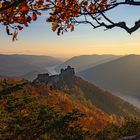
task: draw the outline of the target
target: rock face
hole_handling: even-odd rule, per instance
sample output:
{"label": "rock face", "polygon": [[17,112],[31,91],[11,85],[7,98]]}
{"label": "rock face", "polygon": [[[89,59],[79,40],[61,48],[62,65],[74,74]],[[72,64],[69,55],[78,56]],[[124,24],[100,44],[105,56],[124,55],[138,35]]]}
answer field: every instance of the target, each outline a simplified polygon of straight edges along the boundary
{"label": "rock face", "polygon": [[126,137],[119,139],[120,140],[140,140],[140,134],[138,135]]}
{"label": "rock face", "polygon": [[63,79],[69,79],[75,76],[75,72],[73,67],[72,69],[69,65],[66,69],[61,69],[61,73],[58,75],[51,75],[51,77],[48,73],[42,74],[38,74],[37,78],[32,82],[34,83],[41,82],[42,84],[42,82],[46,83],[50,83],[54,84],[58,82]]}

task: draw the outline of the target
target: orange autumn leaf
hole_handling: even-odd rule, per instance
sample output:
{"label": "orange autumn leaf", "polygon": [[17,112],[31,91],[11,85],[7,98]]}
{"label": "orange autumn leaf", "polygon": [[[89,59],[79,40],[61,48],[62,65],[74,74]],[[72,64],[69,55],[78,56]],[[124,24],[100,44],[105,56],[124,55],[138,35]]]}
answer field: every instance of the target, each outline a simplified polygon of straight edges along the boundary
{"label": "orange autumn leaf", "polygon": [[37,16],[35,12],[33,12],[32,17],[32,18],[33,21],[37,20]]}

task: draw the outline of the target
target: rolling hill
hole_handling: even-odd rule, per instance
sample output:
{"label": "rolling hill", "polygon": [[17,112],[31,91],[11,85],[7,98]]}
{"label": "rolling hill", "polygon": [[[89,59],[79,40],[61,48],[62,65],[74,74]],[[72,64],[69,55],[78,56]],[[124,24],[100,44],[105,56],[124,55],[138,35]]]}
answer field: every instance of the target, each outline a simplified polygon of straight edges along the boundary
{"label": "rolling hill", "polygon": [[59,72],[61,72],[59,71],[63,68],[66,68],[68,65],[74,67],[76,72],[77,72],[90,68],[94,66],[96,66],[103,63],[116,59],[122,56],[108,55],[82,55],[80,56],[76,56],[68,60],[56,67],[56,71]]}
{"label": "rolling hill", "polygon": [[140,65],[140,56],[138,55],[127,55],[129,56],[125,56],[113,61],[105,63],[81,72],[77,74],[85,79],[105,89],[112,91],[112,93],[117,94],[115,95],[125,96],[136,97],[134,98],[140,99],[140,85],[139,87],[140,79],[140,71],[139,73]]}
{"label": "rolling hill", "polygon": [[5,76],[18,76],[26,74],[33,71],[42,71],[47,67],[60,64],[62,62],[57,59],[49,56],[43,56],[27,55],[2,55],[1,53],[0,58],[0,75]]}

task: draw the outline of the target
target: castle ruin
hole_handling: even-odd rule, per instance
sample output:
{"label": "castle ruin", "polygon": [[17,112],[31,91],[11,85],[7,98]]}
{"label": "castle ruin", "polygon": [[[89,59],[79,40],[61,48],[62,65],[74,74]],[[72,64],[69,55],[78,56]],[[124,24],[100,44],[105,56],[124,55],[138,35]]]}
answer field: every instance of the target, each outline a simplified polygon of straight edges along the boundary
{"label": "castle ruin", "polygon": [[38,74],[37,78],[32,82],[38,82],[51,83],[55,84],[55,83],[59,82],[59,80],[71,78],[76,75],[75,74],[74,68],[73,68],[70,66],[69,66],[65,69],[61,69],[61,70],[60,74],[56,75],[49,75],[48,73],[42,74]]}

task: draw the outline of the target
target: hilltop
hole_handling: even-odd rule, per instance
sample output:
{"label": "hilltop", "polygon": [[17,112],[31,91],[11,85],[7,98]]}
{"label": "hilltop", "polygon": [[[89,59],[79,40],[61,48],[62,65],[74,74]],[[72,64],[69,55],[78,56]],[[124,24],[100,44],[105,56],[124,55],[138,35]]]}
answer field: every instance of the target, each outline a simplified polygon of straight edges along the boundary
{"label": "hilltop", "polygon": [[75,73],[74,68],[72,68],[69,66],[65,69],[61,69],[61,73],[57,75],[49,76],[49,74],[39,74],[37,78],[33,81],[33,85],[40,85],[40,83],[46,83],[51,85],[53,90],[59,90],[74,96],[76,99],[80,99],[80,97],[84,98],[88,100],[94,105],[101,110],[106,113],[111,114],[126,116],[135,116],[140,117],[140,113],[138,109],[132,105],[120,99],[120,98],[113,95],[107,91],[101,89],[93,84],[90,83],[86,81],[81,78],[76,76]]}

